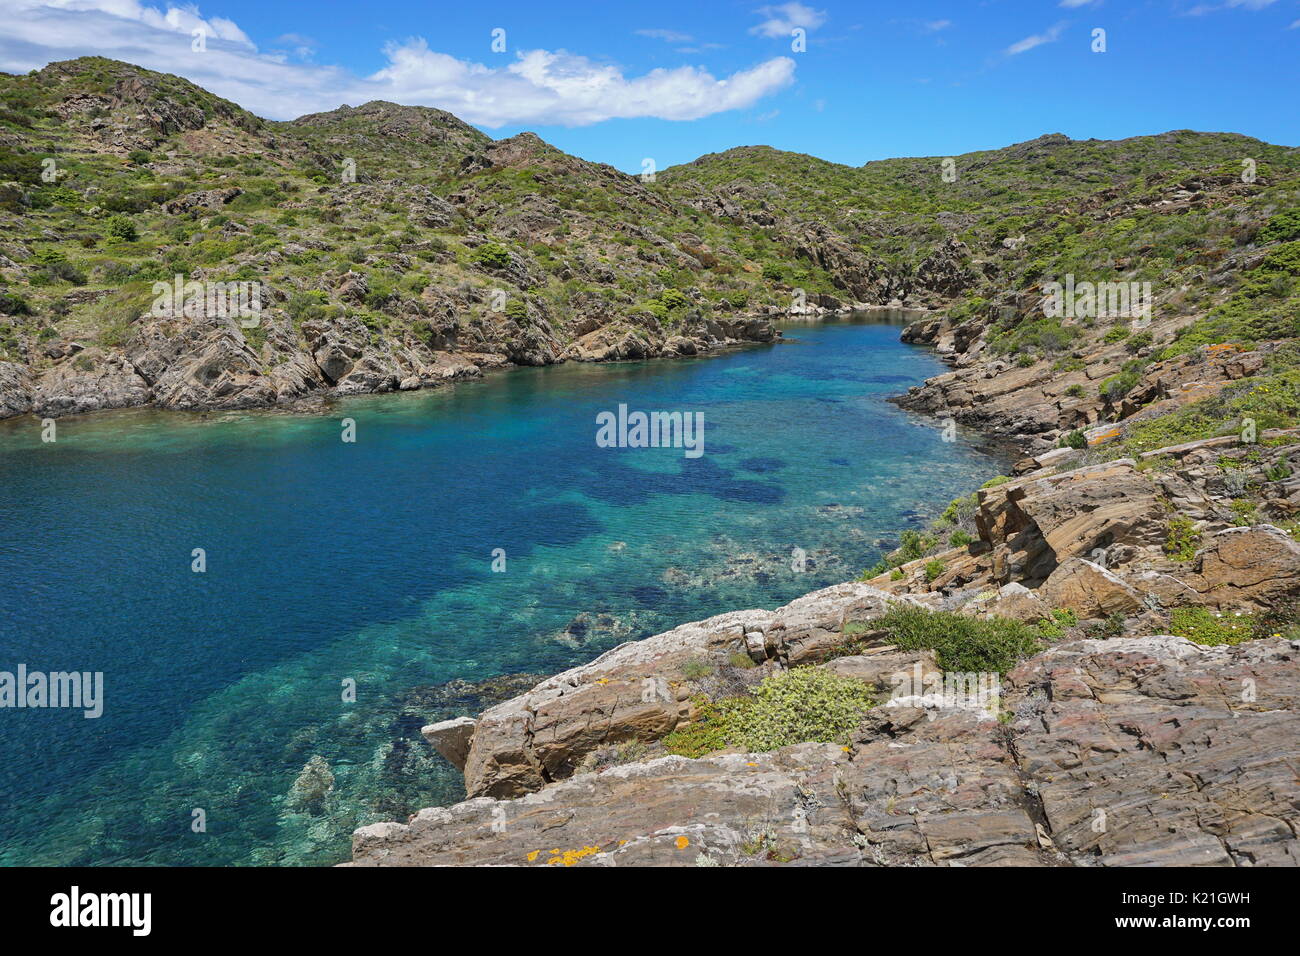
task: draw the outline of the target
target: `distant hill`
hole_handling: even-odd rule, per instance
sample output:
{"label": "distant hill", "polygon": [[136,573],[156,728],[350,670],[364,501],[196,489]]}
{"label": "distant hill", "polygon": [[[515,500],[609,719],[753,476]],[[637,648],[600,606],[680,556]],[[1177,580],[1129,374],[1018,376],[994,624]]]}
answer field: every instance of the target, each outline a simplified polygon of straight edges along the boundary
{"label": "distant hill", "polygon": [[[565,154],[528,133],[496,141],[443,110],[374,102],[280,122],[266,121],[186,81],[106,58],[57,62],[25,76],[0,76],[0,414],[58,414],[149,402],[170,407],[255,406],[326,393],[423,387],[503,363],[535,364],[687,354],[771,334],[755,316],[893,302],[1014,324],[1030,312],[1026,294],[1057,273],[1154,280],[1191,298],[1227,298],[1234,284],[1221,271],[1247,265],[1261,230],[1295,204],[1300,153],[1233,134],[1180,131],[1116,141],[1072,141],[1058,133],[1001,149],[954,156],[886,160],[855,168],[759,146],[737,148],[663,171],[652,182]],[[155,314],[153,282],[260,282],[266,301],[259,323],[186,322]],[[1290,287],[1266,306],[1286,311]],[[1252,183],[1241,178],[1248,158],[1256,167]]]}

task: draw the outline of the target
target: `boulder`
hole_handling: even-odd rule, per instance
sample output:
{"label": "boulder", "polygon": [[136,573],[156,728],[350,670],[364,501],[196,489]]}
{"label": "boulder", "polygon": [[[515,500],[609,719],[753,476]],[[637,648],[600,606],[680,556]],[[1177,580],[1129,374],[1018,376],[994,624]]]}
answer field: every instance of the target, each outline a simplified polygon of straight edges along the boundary
{"label": "boulder", "polygon": [[1211,536],[1196,556],[1193,573],[1185,576],[1186,583],[1198,592],[1202,602],[1223,609],[1259,610],[1286,601],[1294,600],[1300,593],[1300,543],[1274,525],[1261,525],[1252,527],[1225,529]]}
{"label": "boulder", "polygon": [[1073,610],[1081,618],[1103,618],[1116,613],[1126,615],[1133,614],[1143,608],[1142,596],[1115,574],[1097,564],[1082,558],[1070,558],[1060,565],[1048,578],[1038,590],[1038,596],[1052,608]]}
{"label": "boulder", "polygon": [[965,613],[1008,618],[1028,623],[1051,617],[1052,607],[1042,599],[1039,593],[1031,590],[1016,582],[1010,582],[988,597],[983,599],[977,598],[961,608]]}
{"label": "boulder", "polygon": [[457,769],[463,771],[469,751],[477,721],[469,717],[458,717],[422,727],[421,733],[437,751]]}

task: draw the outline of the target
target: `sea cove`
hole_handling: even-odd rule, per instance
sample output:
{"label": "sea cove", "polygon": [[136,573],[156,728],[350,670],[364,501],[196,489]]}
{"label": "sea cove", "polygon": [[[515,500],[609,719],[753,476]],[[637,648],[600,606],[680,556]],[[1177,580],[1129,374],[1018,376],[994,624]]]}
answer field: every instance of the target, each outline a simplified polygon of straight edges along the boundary
{"label": "sea cove", "polygon": [[[103,715],[89,722],[76,710],[0,710],[0,827],[7,835],[0,863],[330,864],[346,859],[353,828],[464,798],[459,774],[419,736],[421,724],[478,709],[482,682],[512,674],[545,675],[590,660],[610,647],[730,608],[773,607],[819,587],[858,576],[907,527],[921,526],[950,499],[1003,470],[1004,462],[976,447],[967,434],[945,443],[939,423],[901,411],[885,400],[943,369],[928,350],[899,343],[899,326],[860,318],[790,324],[784,342],[701,359],[520,369],[430,392],[342,400],[324,414],[212,413],[205,416],[138,410],[60,420],[56,443],[42,443],[36,418],[0,425],[0,574],[9,584],[0,608],[0,667],[104,672]],[[703,414],[707,439],[699,459],[678,448],[598,448],[597,414],[619,407]],[[355,443],[339,440],[343,418],[355,420]],[[206,554],[203,573],[192,570],[195,548]]]}

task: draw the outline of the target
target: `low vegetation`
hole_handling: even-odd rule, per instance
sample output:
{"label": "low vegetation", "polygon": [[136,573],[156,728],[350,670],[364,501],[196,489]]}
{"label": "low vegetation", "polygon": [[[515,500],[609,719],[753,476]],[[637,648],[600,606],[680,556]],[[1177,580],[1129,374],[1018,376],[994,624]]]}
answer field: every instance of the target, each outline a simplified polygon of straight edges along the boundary
{"label": "low vegetation", "polygon": [[669,753],[695,758],[730,747],[752,752],[768,751],[800,742],[844,742],[874,702],[869,688],[863,682],[816,667],[802,667],[770,676],[744,694],[715,701],[699,698],[694,701],[698,717],[688,726],[670,733],[663,742]]}

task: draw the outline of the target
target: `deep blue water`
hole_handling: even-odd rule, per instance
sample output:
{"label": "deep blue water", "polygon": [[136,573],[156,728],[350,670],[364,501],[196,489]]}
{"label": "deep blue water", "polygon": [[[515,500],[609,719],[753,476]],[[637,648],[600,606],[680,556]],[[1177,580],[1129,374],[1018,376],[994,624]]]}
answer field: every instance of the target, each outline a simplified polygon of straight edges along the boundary
{"label": "deep blue water", "polygon": [[[962,440],[945,444],[935,423],[908,416],[884,400],[943,368],[927,351],[899,343],[897,325],[839,321],[786,327],[791,343],[693,360],[515,370],[432,392],[349,399],[314,417],[262,411],[198,416],[138,410],[62,420],[55,444],[42,444],[37,420],[0,423],[0,669],[103,671],[105,714],[96,720],[68,710],[0,710],[0,863],[330,863],[346,858],[351,828],[463,797],[459,776],[418,737],[419,725],[466,709],[437,698],[431,685],[516,672],[549,673],[590,659],[615,644],[736,607],[776,606],[810,590],[855,576],[880,555],[879,539],[936,514],[951,498],[998,472],[1001,463]],[[621,403],[632,409],[704,413],[704,455],[688,460],[681,449],[598,449],[595,416]],[[307,761],[319,755],[329,764],[335,786],[323,802],[295,803],[288,794]],[[356,443],[339,440],[344,417],[356,421]],[[206,573],[190,570],[194,548],[206,549]],[[795,547],[811,559],[802,574],[790,567]],[[507,555],[504,574],[490,569],[497,548]],[[343,701],[344,680],[356,681],[357,701]],[[206,833],[191,829],[196,807],[206,815]]]}

